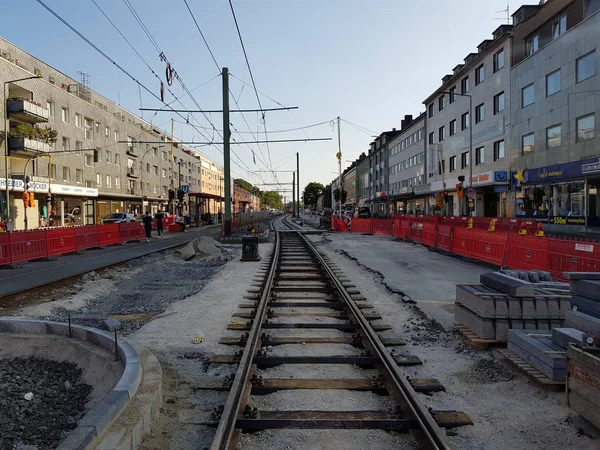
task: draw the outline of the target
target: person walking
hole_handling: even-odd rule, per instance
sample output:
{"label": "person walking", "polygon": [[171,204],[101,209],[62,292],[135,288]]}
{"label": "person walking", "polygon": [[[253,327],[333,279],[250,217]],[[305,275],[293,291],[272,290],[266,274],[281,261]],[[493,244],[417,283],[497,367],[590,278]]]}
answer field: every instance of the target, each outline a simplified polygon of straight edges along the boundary
{"label": "person walking", "polygon": [[152,223],[153,219],[152,216],[149,211],[146,211],[146,213],[143,217],[143,223],[146,236],[146,243],[150,242],[150,240],[152,229]]}
{"label": "person walking", "polygon": [[159,239],[160,238],[162,238],[163,232],[163,213],[159,211],[158,211],[155,216],[156,222],[156,226]]}
{"label": "person walking", "polygon": [[221,210],[219,209],[218,213],[217,217],[218,215],[218,222],[219,224],[222,223],[222,217],[223,215]]}

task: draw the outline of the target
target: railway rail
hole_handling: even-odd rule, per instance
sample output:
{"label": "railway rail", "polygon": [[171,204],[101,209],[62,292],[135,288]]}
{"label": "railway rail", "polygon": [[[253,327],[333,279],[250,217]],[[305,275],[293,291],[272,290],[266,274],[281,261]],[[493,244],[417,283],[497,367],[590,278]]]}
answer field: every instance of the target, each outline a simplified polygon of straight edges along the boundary
{"label": "railway rail", "polygon": [[[319,252],[308,238],[299,231],[292,231],[292,226],[283,219],[279,225],[274,223],[276,241],[270,260],[261,266],[261,278],[248,297],[253,302],[240,305],[246,312],[236,313],[236,317],[247,318],[248,322],[233,322],[227,329],[244,331],[240,337],[222,339],[220,343],[244,347],[237,356],[215,356],[212,362],[234,362],[240,364],[233,379],[229,379],[230,391],[226,403],[222,409],[211,450],[236,450],[242,432],[270,429],[376,429],[409,432],[421,449],[450,449],[444,429],[472,423],[464,413],[454,411],[431,411],[422,402],[421,392],[428,393],[444,389],[436,379],[409,379],[399,366],[421,363],[417,356],[392,354],[390,347],[404,344],[403,340],[380,338],[377,333],[392,327],[370,323],[382,317],[368,312],[372,307],[354,286],[328,258]],[[328,411],[318,410],[278,411],[260,410],[252,405],[251,396],[289,389],[336,389],[345,392],[352,390],[372,391],[389,395],[394,407],[393,411]],[[297,378],[264,378],[257,375],[258,369],[282,364],[341,365],[357,365],[361,367],[376,367],[378,375],[368,378],[303,379]],[[263,350],[268,346],[289,345],[294,344],[323,345],[332,350],[337,345],[349,344],[362,350],[362,354],[331,356],[273,356]],[[352,334],[347,337],[307,337],[285,336],[286,331],[290,334],[296,329],[339,330]],[[317,320],[316,317],[342,319],[334,321]],[[269,336],[270,330],[277,330],[278,337]],[[298,312],[286,313],[284,308],[291,308]],[[298,322],[278,321],[281,317]],[[323,312],[314,313],[315,308]]]}

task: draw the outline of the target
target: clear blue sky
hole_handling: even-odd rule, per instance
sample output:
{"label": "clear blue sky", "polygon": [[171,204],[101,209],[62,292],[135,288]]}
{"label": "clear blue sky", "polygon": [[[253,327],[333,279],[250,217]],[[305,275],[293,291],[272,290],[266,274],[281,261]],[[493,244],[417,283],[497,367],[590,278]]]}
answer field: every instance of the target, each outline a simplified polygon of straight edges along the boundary
{"label": "clear blue sky", "polygon": [[[299,106],[298,111],[266,113],[267,131],[282,130],[331,120],[337,116],[376,132],[398,127],[404,114],[418,115],[423,109],[422,101],[441,84],[441,79],[484,39],[489,38],[506,13],[495,13],[506,8],[506,0],[429,0],[418,2],[391,0],[232,0],[258,90],[287,106]],[[140,100],[137,86],[47,11],[35,0],[19,0],[3,11],[2,36],[75,79],[79,70],[91,74],[91,88],[139,114]],[[182,0],[129,0],[188,88],[193,89],[216,76],[218,72]],[[337,171],[337,132],[328,124],[292,133],[270,134],[270,139],[333,137],[331,142],[270,144],[271,165],[266,146],[252,146],[256,154],[256,165],[248,147],[236,145],[233,149],[244,164],[232,166],[234,176],[241,176],[254,183],[274,181],[268,173],[248,175],[246,169],[267,171],[262,161],[277,170],[295,169],[295,152],[300,151],[301,189],[310,181],[329,183]],[[91,0],[44,0],[47,4],[158,95],[160,85],[150,71],[112,27]],[[220,66],[227,66],[233,75],[250,83],[243,55],[227,0],[187,0]],[[154,70],[162,76],[165,70],[157,52],[122,0],[96,0]],[[355,160],[373,140],[369,135],[341,123],[343,160]],[[192,92],[203,109],[220,109],[222,104],[220,77]],[[241,107],[251,109],[258,107],[253,89],[232,77],[231,88]],[[188,125],[176,123],[175,136],[187,140],[204,140]],[[254,140],[238,113],[231,120],[245,140]],[[224,158],[218,147],[203,147],[203,152],[221,164]],[[147,93],[142,92],[143,107],[159,107],[163,105]],[[175,115],[162,113],[152,120],[156,125],[168,122]],[[256,136],[257,116],[251,113],[246,119]],[[218,129],[222,129],[222,117],[214,113],[211,118]],[[264,108],[278,106],[266,97],[260,97]],[[190,97],[181,97],[186,108],[196,108]],[[183,95],[183,88],[175,81],[172,88],[176,95]],[[279,174],[279,181],[291,181],[291,174]],[[197,113],[201,125],[207,125],[206,119]],[[145,112],[143,117],[149,121],[152,113]],[[510,5],[512,13],[521,3]],[[240,142],[243,138],[234,133],[234,138]]]}

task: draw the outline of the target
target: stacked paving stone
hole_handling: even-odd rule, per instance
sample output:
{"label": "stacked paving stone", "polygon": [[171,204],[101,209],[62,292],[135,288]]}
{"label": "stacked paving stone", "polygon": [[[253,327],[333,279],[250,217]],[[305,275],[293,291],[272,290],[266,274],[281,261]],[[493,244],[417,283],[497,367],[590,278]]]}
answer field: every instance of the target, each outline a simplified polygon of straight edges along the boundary
{"label": "stacked paving stone", "polygon": [[[455,320],[483,339],[507,341],[510,329],[531,330],[545,330],[549,333],[552,328],[557,328],[563,325],[565,314],[571,307],[568,295],[558,295],[555,290],[550,290],[539,287],[539,283],[528,281],[499,272],[490,272],[480,276],[481,285],[457,285],[455,309]],[[545,272],[535,271],[535,279],[548,283],[549,274]]]}
{"label": "stacked paving stone", "polygon": [[553,328],[551,332],[532,332],[520,330],[509,330],[508,337],[508,348],[539,371],[552,380],[562,381],[566,380],[567,356],[567,350],[570,343],[582,344],[587,334],[600,335],[600,273],[564,273],[570,281],[571,302],[573,309],[565,313],[565,328]]}

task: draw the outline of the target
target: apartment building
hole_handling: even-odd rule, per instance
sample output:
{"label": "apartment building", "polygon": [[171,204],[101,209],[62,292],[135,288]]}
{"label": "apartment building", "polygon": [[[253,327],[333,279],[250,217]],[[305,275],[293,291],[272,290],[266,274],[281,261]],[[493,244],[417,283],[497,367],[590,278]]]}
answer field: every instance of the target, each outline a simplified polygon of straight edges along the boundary
{"label": "apartment building", "polygon": [[[3,158],[0,163],[0,190],[3,201],[2,218],[10,217],[16,230],[25,227],[25,212],[22,193],[25,188],[34,193],[36,201],[34,207],[27,208],[27,224],[30,229],[48,223],[60,225],[68,223],[87,224],[96,223],[105,215],[112,212],[141,213],[145,210],[177,209],[193,216],[201,213],[208,199],[219,199],[223,190],[223,167],[194,150],[173,140],[157,127],[89,89],[89,77],[83,73],[80,80],[73,79],[0,37],[0,82],[5,83],[5,99],[0,108],[0,112],[6,119],[7,138],[2,143]],[[185,196],[181,206],[176,201],[169,203],[169,190],[181,188],[197,195]],[[5,204],[7,183],[9,188],[9,211]],[[52,133],[35,130],[33,125],[40,129],[49,128]],[[23,80],[35,76],[40,78]]]}
{"label": "apartment building", "polygon": [[[441,86],[425,99],[427,137],[426,135],[427,185],[417,191],[424,194],[439,194],[444,190],[449,191],[449,200],[443,212],[449,215],[461,215],[467,212],[467,201],[459,195],[460,186],[474,188],[474,215],[481,216],[502,217],[508,214],[506,207],[506,193],[508,189],[510,165],[506,146],[509,141],[510,93],[511,26],[503,24],[494,31],[492,39],[486,39],[479,44],[477,53],[471,53],[447,75],[443,77]],[[427,210],[440,210],[435,198],[429,195]]]}
{"label": "apartment building", "polygon": [[392,130],[381,133],[370,145],[368,154],[369,164],[369,175],[368,194],[369,198],[366,202],[371,209],[371,213],[375,216],[385,216],[389,214],[389,142],[400,132],[393,128]]}
{"label": "apartment building", "polygon": [[511,110],[511,143],[516,194],[513,198],[515,214],[520,217],[532,217],[562,230],[600,227],[600,142],[600,0],[550,0],[538,5],[521,7],[513,14],[514,28],[511,80],[513,100]]}
{"label": "apartment building", "polygon": [[389,166],[389,198],[394,214],[420,214],[425,212],[426,197],[415,195],[415,188],[425,184],[425,172],[424,168],[425,154],[425,132],[424,128],[425,122],[425,113],[414,119],[412,115],[405,115],[401,122],[400,133],[390,141]]}

